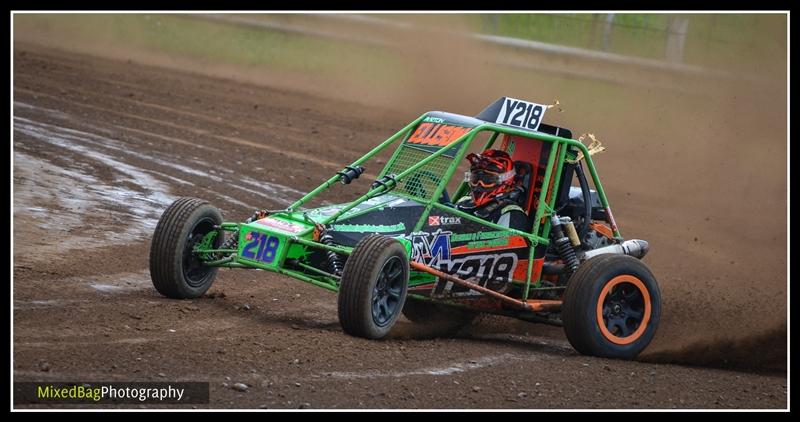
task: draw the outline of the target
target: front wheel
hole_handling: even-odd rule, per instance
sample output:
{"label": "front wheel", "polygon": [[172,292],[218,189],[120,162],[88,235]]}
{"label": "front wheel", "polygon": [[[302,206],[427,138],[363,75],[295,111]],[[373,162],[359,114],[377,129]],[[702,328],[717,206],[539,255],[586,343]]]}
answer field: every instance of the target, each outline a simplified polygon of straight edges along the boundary
{"label": "front wheel", "polygon": [[661,310],[661,294],[655,278],[646,265],[637,259],[626,255],[606,254],[591,258],[582,264],[569,281],[564,297],[562,312],[563,325],[568,340],[577,351],[583,354],[612,358],[633,359],[649,344],[655,334],[659,322]]}
{"label": "front wheel", "polygon": [[368,235],[361,239],[355,247],[351,256],[347,259],[342,275],[338,299],[338,314],[340,323],[344,331],[353,336],[376,339],[386,336],[394,325],[402,310],[406,299],[409,274],[409,265],[406,251],[402,244],[396,240],[382,235]]}
{"label": "front wheel", "polygon": [[[156,290],[164,296],[175,299],[197,298],[203,295],[210,287],[219,268],[207,266],[192,250],[211,232],[222,223],[222,216],[219,210],[205,201],[187,197],[176,200],[165,210],[156,227],[152,240],[150,254],[150,269],[151,279]],[[221,233],[217,232],[211,243],[214,249],[218,248],[222,242]]]}

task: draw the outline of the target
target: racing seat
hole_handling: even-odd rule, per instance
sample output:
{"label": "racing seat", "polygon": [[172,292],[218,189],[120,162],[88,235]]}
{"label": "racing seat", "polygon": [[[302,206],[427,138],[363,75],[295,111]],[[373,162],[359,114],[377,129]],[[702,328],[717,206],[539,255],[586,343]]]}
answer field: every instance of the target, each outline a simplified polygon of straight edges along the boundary
{"label": "racing seat", "polygon": [[[517,174],[524,173],[519,182],[525,190],[526,197],[522,200],[520,205],[533,220],[542,187],[547,164],[553,144],[539,140],[508,135],[503,135],[500,148],[510,154],[515,166]],[[561,177],[562,184],[561,189],[558,193],[559,203],[563,198],[568,197],[569,185],[574,173],[574,166],[565,165]],[[551,135],[572,139],[572,132],[567,129],[543,123],[539,125],[538,131]],[[553,178],[551,180],[551,185],[548,189],[547,199],[551,199]]]}
{"label": "racing seat", "polygon": [[[536,227],[535,215],[539,199],[543,188],[545,174],[548,161],[553,148],[553,144],[535,139],[521,137],[504,134],[499,148],[510,153],[518,179],[517,183],[524,189],[523,196],[519,203],[528,216],[529,222],[528,227]],[[542,268],[547,249],[547,245],[539,245],[534,249],[533,277],[537,277]],[[516,280],[526,280],[527,258],[516,267],[513,277]],[[552,192],[552,178],[551,186],[548,192],[548,200]],[[537,224],[542,224],[545,220],[544,218]]]}
{"label": "racing seat", "polygon": [[530,218],[534,218],[535,211],[542,188],[547,164],[552,147],[551,143],[516,136],[504,135],[499,149],[509,152],[513,161],[519,184],[524,188],[524,195],[519,204]]}
{"label": "racing seat", "polygon": [[[549,203],[555,193],[553,187],[555,177],[551,177],[550,186],[544,187],[544,179],[550,154],[558,154],[559,150],[553,150],[554,143],[523,137],[503,134],[498,148],[510,154],[515,170],[519,176],[517,182],[524,188],[523,199],[519,201],[520,205],[529,217],[529,227],[539,227],[546,222],[546,216],[537,222],[535,216],[542,189],[547,189],[546,199]],[[535,280],[543,270],[547,245],[540,244],[534,249],[532,275]],[[539,125],[538,131],[543,133],[568,139],[572,139],[572,134],[568,129],[552,126],[543,123]],[[518,264],[512,276],[515,280],[521,281],[526,279],[527,259],[521,259]],[[567,185],[571,179],[571,172],[568,179],[563,179]],[[526,244],[531,245],[526,239]]]}

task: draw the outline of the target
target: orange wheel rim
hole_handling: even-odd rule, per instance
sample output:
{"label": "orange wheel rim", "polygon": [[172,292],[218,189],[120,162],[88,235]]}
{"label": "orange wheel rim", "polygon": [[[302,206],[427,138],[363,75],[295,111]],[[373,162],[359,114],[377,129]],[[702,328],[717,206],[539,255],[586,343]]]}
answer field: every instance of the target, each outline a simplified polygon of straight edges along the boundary
{"label": "orange wheel rim", "polygon": [[597,301],[596,312],[597,324],[604,337],[613,343],[620,345],[630,344],[640,338],[646,330],[652,312],[651,299],[648,291],[643,282],[635,276],[629,275],[620,275],[609,281],[602,290]]}

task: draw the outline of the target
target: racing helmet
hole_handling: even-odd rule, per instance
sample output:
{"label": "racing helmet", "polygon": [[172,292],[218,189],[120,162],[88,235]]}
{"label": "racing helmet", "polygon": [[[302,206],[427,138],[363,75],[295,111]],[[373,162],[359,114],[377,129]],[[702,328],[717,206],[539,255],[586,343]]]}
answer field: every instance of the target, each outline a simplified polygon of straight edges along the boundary
{"label": "racing helmet", "polygon": [[513,162],[509,154],[503,151],[494,149],[484,150],[481,154],[470,153],[466,158],[470,163],[470,169],[465,175],[465,180],[471,188],[471,194],[474,204],[479,207],[489,202],[496,197],[513,189],[515,178],[515,174]]}

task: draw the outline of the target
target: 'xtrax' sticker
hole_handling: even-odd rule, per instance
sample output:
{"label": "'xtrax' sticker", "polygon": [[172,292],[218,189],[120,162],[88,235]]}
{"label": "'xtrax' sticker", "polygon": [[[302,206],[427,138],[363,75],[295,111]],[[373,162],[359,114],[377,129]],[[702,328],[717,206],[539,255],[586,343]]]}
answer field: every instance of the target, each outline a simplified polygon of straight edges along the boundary
{"label": "'xtrax' sticker", "polygon": [[452,225],[461,224],[461,217],[455,216],[434,216],[432,215],[428,217],[428,225],[431,226],[448,225]]}
{"label": "'xtrax' sticker", "polygon": [[506,97],[503,103],[500,111],[497,116],[496,123],[504,124],[532,130],[537,130],[544,116],[547,106]]}
{"label": "'xtrax' sticker", "polygon": [[242,250],[241,256],[248,259],[260,261],[267,264],[271,264],[275,260],[280,242],[280,238],[263,233],[253,231],[246,234],[245,239],[246,242]]}

